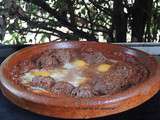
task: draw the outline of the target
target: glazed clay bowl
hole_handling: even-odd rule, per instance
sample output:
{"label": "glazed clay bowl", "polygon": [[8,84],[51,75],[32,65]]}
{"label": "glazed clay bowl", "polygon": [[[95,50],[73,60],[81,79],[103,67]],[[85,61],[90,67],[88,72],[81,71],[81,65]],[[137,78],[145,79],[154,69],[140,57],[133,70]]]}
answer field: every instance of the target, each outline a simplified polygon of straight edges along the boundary
{"label": "glazed clay bowl", "polygon": [[[1,64],[0,75],[0,87],[3,94],[12,102],[18,106],[25,109],[39,114],[48,116],[53,117],[64,118],[68,118],[72,119],[77,118],[83,119],[92,118],[111,115],[117,113],[125,111],[135,107],[143,103],[149,99],[159,91],[160,74],[159,70],[159,66],[157,62],[154,57],[148,54],[141,51],[125,47],[125,46],[93,42],[55,42],[53,43],[49,43],[36,45],[22,49],[15,53],[11,55]],[[123,91],[110,96],[103,96],[87,98],[62,97],[53,97],[40,95],[32,93],[21,87],[13,82],[11,72],[14,65],[19,62],[26,59],[31,59],[31,57],[43,51],[51,48],[58,49],[65,49],[69,48],[74,49],[78,48],[91,49],[95,51],[99,51],[113,59],[117,60],[121,60],[125,62],[129,60],[132,56],[141,63],[143,63],[150,73],[148,78],[145,81],[138,84]]]}

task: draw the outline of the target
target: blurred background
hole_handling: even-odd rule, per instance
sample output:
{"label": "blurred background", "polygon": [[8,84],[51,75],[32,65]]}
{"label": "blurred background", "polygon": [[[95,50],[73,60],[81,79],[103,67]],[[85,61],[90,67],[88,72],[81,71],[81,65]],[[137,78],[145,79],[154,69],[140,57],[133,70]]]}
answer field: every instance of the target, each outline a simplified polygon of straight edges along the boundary
{"label": "blurred background", "polygon": [[47,42],[54,41],[67,41],[78,40],[85,41],[114,42],[114,43],[118,42],[151,42],[158,43],[160,40],[160,0],[0,0],[0,44],[31,44]]}

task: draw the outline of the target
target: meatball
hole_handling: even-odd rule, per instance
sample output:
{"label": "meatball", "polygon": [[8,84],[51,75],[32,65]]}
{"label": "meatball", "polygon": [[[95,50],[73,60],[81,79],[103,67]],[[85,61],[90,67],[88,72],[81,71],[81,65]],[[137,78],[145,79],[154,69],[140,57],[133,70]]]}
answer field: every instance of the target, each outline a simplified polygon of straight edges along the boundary
{"label": "meatball", "polygon": [[130,76],[132,75],[133,71],[132,66],[131,66],[127,64],[122,63],[118,63],[114,65],[108,73],[108,75],[110,78],[122,80],[126,79]]}
{"label": "meatball", "polygon": [[70,62],[71,60],[72,59],[76,57],[76,55],[74,51],[61,49],[62,50],[59,50],[55,51],[56,55],[55,53],[55,57],[59,60],[61,64],[64,64]]}
{"label": "meatball", "polygon": [[133,77],[133,71],[132,66],[129,65],[125,63],[121,63],[119,62],[112,66],[110,70],[108,71],[103,75],[95,78],[97,80],[92,80],[95,81],[93,87],[93,93],[96,95],[107,95],[112,94],[120,90],[122,90],[131,85],[130,81],[129,80],[132,75]]}
{"label": "meatball", "polygon": [[55,83],[54,79],[50,77],[38,76],[37,76],[33,78],[32,81],[32,86],[42,87],[42,88],[46,89],[50,89]]}
{"label": "meatball", "polygon": [[62,50],[57,50],[51,49],[53,50],[44,51],[41,56],[37,59],[36,64],[38,67],[43,68],[51,68],[55,67],[59,65],[63,65],[63,64],[68,62],[72,60],[71,59],[75,58],[76,55],[74,51],[71,52],[70,50],[60,49]]}
{"label": "meatball", "polygon": [[81,98],[92,97],[93,95],[91,86],[87,84],[83,84],[85,85],[82,85],[74,89],[73,90],[71,94],[71,96],[74,96],[79,98],[80,97]]}
{"label": "meatball", "polygon": [[52,88],[51,91],[55,93],[57,95],[65,95],[69,96],[71,93],[71,92],[74,88],[75,87],[71,84],[66,82],[60,81],[61,82],[57,82]]}
{"label": "meatball", "polygon": [[104,95],[108,95],[115,92],[117,89],[118,84],[113,80],[108,78],[96,77],[99,78],[94,81],[93,79],[94,82],[92,90],[93,94],[97,96]]}
{"label": "meatball", "polygon": [[86,53],[82,53],[82,57],[90,64],[99,64],[104,63],[108,60],[107,59],[102,53],[98,52],[90,52]]}
{"label": "meatball", "polygon": [[133,71],[132,77],[131,75],[129,81],[133,84],[137,84],[137,83],[142,81],[146,79],[148,77],[149,73],[149,71],[145,68],[146,67],[140,64],[133,64],[133,67],[132,68],[134,72]]}
{"label": "meatball", "polygon": [[27,60],[23,60],[25,61],[21,61],[18,66],[19,66],[20,70],[20,74],[26,73],[27,72],[35,67],[33,63],[31,62],[33,61]]}
{"label": "meatball", "polygon": [[42,55],[37,59],[36,64],[39,68],[45,68],[52,67],[50,68],[57,66],[59,63],[57,59],[52,55],[50,54],[52,53],[47,53],[49,52],[45,53],[46,54]]}
{"label": "meatball", "polygon": [[14,78],[18,78],[19,76],[18,72],[19,72],[20,67],[18,65],[14,65],[16,66],[13,66],[13,68],[11,72],[11,74],[13,77]]}

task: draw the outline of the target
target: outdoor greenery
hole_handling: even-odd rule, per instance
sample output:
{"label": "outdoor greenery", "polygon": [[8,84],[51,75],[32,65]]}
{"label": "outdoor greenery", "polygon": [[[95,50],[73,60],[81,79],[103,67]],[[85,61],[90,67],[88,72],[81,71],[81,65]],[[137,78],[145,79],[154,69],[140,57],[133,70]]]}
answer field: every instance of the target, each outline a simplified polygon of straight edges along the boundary
{"label": "outdoor greenery", "polygon": [[17,44],[36,43],[40,43],[53,40],[57,41],[64,40],[62,41],[71,40],[80,40],[97,41],[103,39],[109,42],[124,42],[128,41],[135,42],[160,42],[160,0],[0,0],[0,40],[2,44]]}

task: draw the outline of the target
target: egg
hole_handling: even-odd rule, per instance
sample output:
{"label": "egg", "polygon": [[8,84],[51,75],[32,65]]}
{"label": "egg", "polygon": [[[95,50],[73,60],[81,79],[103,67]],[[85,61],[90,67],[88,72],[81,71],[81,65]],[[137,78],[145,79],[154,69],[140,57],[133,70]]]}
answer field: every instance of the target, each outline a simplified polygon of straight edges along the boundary
{"label": "egg", "polygon": [[76,68],[83,68],[87,66],[88,65],[85,61],[81,60],[77,60],[73,61],[73,66],[74,64]]}
{"label": "egg", "polygon": [[63,68],[68,69],[74,69],[75,67],[73,64],[69,63],[65,63],[63,67]]}
{"label": "egg", "polygon": [[111,66],[112,65],[106,64],[100,64],[97,68],[98,71],[101,72],[107,72]]}
{"label": "egg", "polygon": [[46,77],[50,75],[51,74],[47,71],[31,71],[31,74],[34,76],[42,76]]}
{"label": "egg", "polygon": [[26,73],[22,76],[21,77],[23,85],[24,84],[26,84],[32,82],[32,79],[36,76],[32,75],[29,71],[28,73]]}
{"label": "egg", "polygon": [[32,79],[37,76],[48,77],[48,76],[53,78],[56,82],[63,81],[68,82],[74,86],[77,87],[81,84],[83,84],[86,80],[87,78],[83,72],[83,70],[81,70],[89,65],[85,62],[85,61],[77,59],[72,62],[65,63],[63,66],[60,66],[51,70],[41,69],[34,69],[30,71],[29,72],[24,74],[22,77],[23,83],[28,83],[32,82]]}
{"label": "egg", "polygon": [[36,69],[34,69],[32,70],[27,73],[25,73],[22,77],[21,75],[22,81],[22,83],[26,84],[32,82],[32,79],[37,76],[44,76],[45,77],[50,76],[50,71],[42,70]]}
{"label": "egg", "polygon": [[66,69],[58,68],[60,69],[55,69],[51,72],[50,77],[51,77],[57,81],[64,81],[62,80],[66,79],[66,77],[68,73],[69,70],[64,70]]}
{"label": "egg", "polygon": [[73,76],[74,77],[65,81],[68,82],[74,86],[77,87],[86,81],[86,77],[82,76],[78,75],[80,74],[76,74]]}

